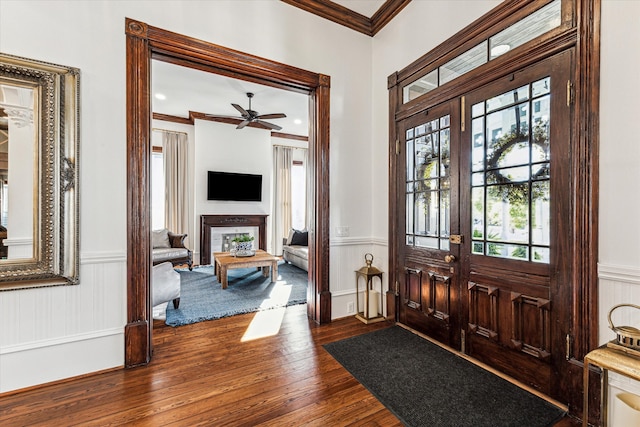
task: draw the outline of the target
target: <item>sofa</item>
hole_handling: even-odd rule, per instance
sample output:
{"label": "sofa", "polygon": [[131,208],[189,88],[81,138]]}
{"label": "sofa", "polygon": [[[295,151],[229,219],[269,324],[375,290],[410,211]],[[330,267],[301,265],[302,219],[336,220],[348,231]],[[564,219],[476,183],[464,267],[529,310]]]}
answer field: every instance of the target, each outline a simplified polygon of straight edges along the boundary
{"label": "sofa", "polygon": [[308,271],[308,232],[306,231],[292,230],[287,238],[283,239],[283,260],[288,263],[306,271]]}
{"label": "sofa", "polygon": [[175,234],[166,229],[161,229],[152,231],[152,264],[157,265],[166,262],[171,262],[172,265],[187,264],[189,269],[192,270],[192,251],[184,246],[184,240],[188,234]]}

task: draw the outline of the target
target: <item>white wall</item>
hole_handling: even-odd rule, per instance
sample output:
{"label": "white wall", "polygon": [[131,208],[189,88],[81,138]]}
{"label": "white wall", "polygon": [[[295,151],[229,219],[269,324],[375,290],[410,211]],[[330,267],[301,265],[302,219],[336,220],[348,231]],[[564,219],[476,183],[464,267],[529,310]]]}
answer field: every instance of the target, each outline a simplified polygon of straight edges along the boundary
{"label": "white wall", "polygon": [[[371,235],[371,214],[365,203],[371,196],[369,165],[371,160],[371,38],[317,17],[277,0],[162,1],[161,7],[157,1],[84,1],[80,0],[38,1],[2,0],[0,4],[0,52],[81,68],[80,224],[81,254],[80,285],[0,293],[0,392],[12,390],[122,365],[124,360],[124,326],[126,322],[126,180],[125,17],[140,20],[152,25],[301,68],[331,76],[331,223],[351,226],[351,235],[366,241]],[[349,274],[362,263],[359,259],[344,267]]]}
{"label": "white wall", "polygon": [[[640,66],[640,54],[634,47],[640,45],[640,1],[604,0],[602,4],[601,65],[600,151],[599,284],[599,343],[604,343],[616,337],[609,328],[607,316],[612,306],[622,303],[640,304],[640,189],[640,140],[636,127],[640,111],[640,75],[637,71]],[[614,407],[615,395],[620,391],[627,391],[640,395],[640,383],[612,373],[610,377],[610,407]],[[640,327],[640,310],[626,307],[617,309],[612,318],[615,326],[626,325]]]}
{"label": "white wall", "polygon": [[[272,186],[271,180],[272,170],[272,151],[270,131],[248,127],[240,131],[228,124],[199,120],[195,120],[195,137],[194,188],[197,241],[193,247],[199,257],[202,248],[199,247],[199,238],[201,231],[199,227],[201,215],[228,214],[261,214],[270,215]],[[262,176],[262,202],[216,201],[207,200],[207,171],[257,174]],[[267,217],[267,236],[270,236],[271,220]],[[266,248],[270,249],[270,242],[268,237]]]}

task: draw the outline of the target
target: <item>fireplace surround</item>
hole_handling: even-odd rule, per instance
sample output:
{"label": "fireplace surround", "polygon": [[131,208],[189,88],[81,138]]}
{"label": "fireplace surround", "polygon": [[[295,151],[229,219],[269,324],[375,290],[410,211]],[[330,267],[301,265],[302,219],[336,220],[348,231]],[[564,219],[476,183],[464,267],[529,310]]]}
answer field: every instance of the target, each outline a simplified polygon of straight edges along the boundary
{"label": "fireplace surround", "polygon": [[225,227],[241,228],[258,227],[257,245],[258,249],[266,250],[266,223],[267,215],[256,215],[235,214],[231,215],[201,215],[200,220],[200,265],[211,265],[211,248],[212,228]]}

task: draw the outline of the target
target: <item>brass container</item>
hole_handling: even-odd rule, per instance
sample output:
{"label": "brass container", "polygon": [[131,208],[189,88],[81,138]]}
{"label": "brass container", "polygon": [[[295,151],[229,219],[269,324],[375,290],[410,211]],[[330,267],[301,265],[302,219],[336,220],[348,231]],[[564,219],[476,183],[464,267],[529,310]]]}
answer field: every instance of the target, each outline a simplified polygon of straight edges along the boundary
{"label": "brass container", "polygon": [[640,329],[630,326],[615,326],[612,321],[611,318],[613,311],[621,307],[631,307],[640,310],[640,306],[632,304],[620,304],[615,306],[609,311],[608,318],[609,326],[617,336],[616,343],[619,345],[633,350],[640,351]]}

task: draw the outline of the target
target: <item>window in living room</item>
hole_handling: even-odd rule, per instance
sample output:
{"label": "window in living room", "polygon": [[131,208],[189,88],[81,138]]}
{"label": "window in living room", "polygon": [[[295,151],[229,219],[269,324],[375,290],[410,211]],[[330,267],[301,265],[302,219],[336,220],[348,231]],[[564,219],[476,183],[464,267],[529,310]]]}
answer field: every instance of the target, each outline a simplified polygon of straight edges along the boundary
{"label": "window in living room", "polygon": [[165,219],[164,216],[165,193],[164,186],[163,153],[161,147],[153,147],[151,159],[151,212],[152,230],[155,230],[164,228]]}
{"label": "window in living room", "polygon": [[292,198],[291,202],[292,216],[292,228],[299,230],[306,228],[305,213],[306,189],[306,173],[303,161],[295,160],[294,159],[291,171],[291,188]]}

